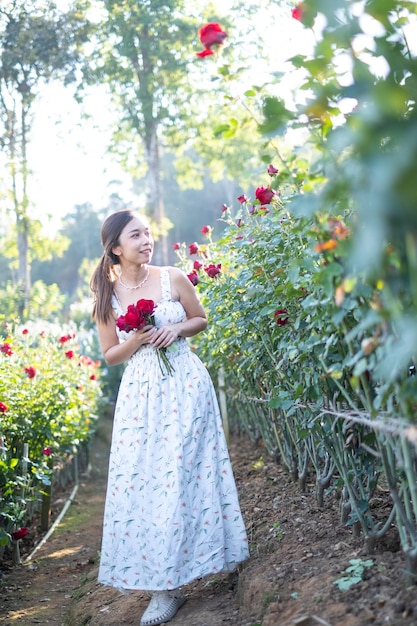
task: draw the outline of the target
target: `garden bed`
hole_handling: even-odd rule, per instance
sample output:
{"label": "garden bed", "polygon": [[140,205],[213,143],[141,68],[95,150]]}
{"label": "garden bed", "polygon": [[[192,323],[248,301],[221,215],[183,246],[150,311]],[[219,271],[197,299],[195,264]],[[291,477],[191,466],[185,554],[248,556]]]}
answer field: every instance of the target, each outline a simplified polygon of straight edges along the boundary
{"label": "garden bed", "polygon": [[[242,567],[238,578],[219,576],[196,582],[185,589],[189,599],[171,623],[178,626],[219,626],[224,623],[233,626],[312,626],[316,624],[338,626],[386,625],[411,626],[417,622],[416,587],[407,588],[404,576],[404,562],[394,530],[389,533],[373,555],[364,554],[362,538],[353,538],[352,529],[341,524],[337,495],[328,500],[326,509],[320,509],[316,503],[313,485],[308,483],[306,492],[302,493],[284,470],[266,455],[262,447],[256,446],[244,436],[234,436],[230,446],[234,468],[250,542],[252,556]],[[95,439],[92,454],[92,474],[82,478],[75,502],[57,530],[38,552],[30,564],[3,570],[0,625],[9,626],[18,622],[23,626],[39,623],[73,626],[93,626],[136,625],[149,600],[140,592],[123,595],[96,582],[98,553],[100,546],[102,511],[104,501],[110,421],[106,420]],[[372,565],[365,568],[363,580],[342,592],[334,582],[344,576],[352,558],[360,562],[372,560]],[[373,506],[384,509],[387,493],[380,490]]]}

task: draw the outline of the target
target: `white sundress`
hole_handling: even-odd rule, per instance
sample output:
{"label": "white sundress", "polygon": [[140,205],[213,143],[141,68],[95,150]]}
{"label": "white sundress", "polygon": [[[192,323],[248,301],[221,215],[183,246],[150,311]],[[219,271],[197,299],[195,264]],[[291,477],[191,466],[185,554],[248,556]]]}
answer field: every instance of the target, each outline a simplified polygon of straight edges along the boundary
{"label": "white sundress", "polygon": [[[231,571],[248,556],[248,543],[214,388],[208,371],[183,337],[174,342],[175,350],[167,352],[175,372],[171,375],[162,375],[155,347],[143,345],[128,361],[121,381],[115,410],[103,528],[102,546],[98,579],[101,583],[128,590],[156,590],[175,589],[197,578],[223,571]],[[181,303],[172,299],[168,268],[161,268],[162,299],[155,310],[156,326],[180,322],[186,315]],[[113,305],[118,315],[124,313],[115,295]],[[127,336],[118,330],[120,341]]]}

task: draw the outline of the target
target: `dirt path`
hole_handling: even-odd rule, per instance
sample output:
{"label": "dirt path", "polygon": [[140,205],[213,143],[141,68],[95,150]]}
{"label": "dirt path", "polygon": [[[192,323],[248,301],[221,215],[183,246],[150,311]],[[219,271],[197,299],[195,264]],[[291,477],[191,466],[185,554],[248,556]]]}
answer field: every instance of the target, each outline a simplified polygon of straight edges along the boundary
{"label": "dirt path", "polygon": [[[307,493],[300,493],[283,470],[245,437],[235,437],[229,445],[251,548],[251,559],[244,564],[238,577],[214,576],[185,587],[187,602],[171,622],[172,626],[354,626],[376,625],[411,626],[417,624],[417,596],[415,587],[407,589],[402,571],[404,563],[395,540],[380,547],[381,551],[369,557],[362,552],[362,542],[352,538],[350,529],[340,525],[337,500],[329,497],[326,510],[318,509],[314,496],[314,485],[310,485]],[[62,626],[137,626],[149,599],[141,592],[125,595],[97,583],[97,562],[100,545],[111,421],[103,419],[92,447],[92,469],[90,475],[83,477],[74,502],[53,535],[35,554],[32,562],[15,568],[4,568],[0,586],[0,626],[47,624]],[[333,583],[342,576],[351,558],[373,559],[373,566],[366,571],[365,580],[342,592]]]}

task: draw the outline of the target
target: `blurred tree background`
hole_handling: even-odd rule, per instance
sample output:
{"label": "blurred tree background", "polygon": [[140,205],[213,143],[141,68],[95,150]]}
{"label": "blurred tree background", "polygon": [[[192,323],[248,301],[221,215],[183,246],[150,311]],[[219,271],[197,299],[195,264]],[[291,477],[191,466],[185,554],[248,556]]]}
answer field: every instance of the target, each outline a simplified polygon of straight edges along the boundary
{"label": "blurred tree background", "polygon": [[[79,276],[83,261],[96,259],[101,253],[99,234],[102,221],[109,211],[125,206],[146,212],[153,220],[156,237],[155,262],[171,263],[175,261],[171,246],[178,240],[195,241],[204,224],[214,224],[214,237],[221,233],[221,207],[224,202],[232,203],[245,186],[253,185],[261,166],[259,155],[266,140],[259,135],[254,112],[249,110],[242,94],[249,84],[254,58],[265,75],[271,55],[267,43],[260,41],[252,18],[256,13],[266,15],[289,13],[285,3],[265,2],[262,9],[255,3],[246,4],[243,17],[241,2],[231,3],[226,16],[218,3],[196,0],[192,5],[181,0],[121,3],[110,0],[39,1],[7,0],[0,9],[0,178],[1,214],[0,293],[10,304],[6,309],[22,320],[30,318],[39,303],[34,302],[33,282],[43,283],[43,312],[57,314],[54,303],[57,287],[65,302],[63,317],[67,317],[70,304],[85,292],[85,276]],[[48,215],[34,203],[31,194],[36,155],[31,142],[37,101],[50,82],[66,87],[69,99],[75,97],[87,128],[94,118],[90,97],[97,90],[105,94],[111,129],[108,151],[131,180],[131,193],[110,192],[105,206],[93,206],[87,198],[62,217],[61,223],[52,234],[48,228]],[[195,56],[199,49],[198,28],[208,21],[220,21],[234,41],[234,46],[225,46],[208,61]],[[235,126],[228,141],[225,129],[234,120]],[[66,162],[65,167],[71,178],[71,162]],[[44,193],[48,195],[48,181],[44,181]]]}

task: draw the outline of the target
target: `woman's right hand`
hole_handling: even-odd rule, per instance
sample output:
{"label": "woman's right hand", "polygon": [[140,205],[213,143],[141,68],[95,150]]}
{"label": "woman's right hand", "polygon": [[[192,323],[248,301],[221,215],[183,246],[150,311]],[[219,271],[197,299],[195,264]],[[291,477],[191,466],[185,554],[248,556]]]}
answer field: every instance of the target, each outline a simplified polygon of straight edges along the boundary
{"label": "woman's right hand", "polygon": [[155,326],[148,324],[143,327],[142,329],[138,330],[133,333],[134,340],[138,348],[143,345],[150,343],[156,331],[157,330]]}

